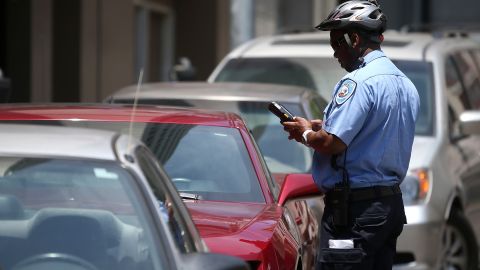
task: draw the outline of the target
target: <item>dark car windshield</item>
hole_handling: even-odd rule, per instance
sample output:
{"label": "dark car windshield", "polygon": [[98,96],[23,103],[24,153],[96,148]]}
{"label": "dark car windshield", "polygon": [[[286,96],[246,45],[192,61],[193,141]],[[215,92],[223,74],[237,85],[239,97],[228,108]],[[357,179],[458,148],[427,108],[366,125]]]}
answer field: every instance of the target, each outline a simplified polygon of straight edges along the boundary
{"label": "dark car windshield", "polygon": [[[124,260],[131,260],[130,269],[162,269],[166,258],[160,259],[159,246],[154,243],[153,226],[149,221],[149,213],[142,200],[132,177],[126,170],[115,163],[85,160],[72,160],[2,156],[0,160],[0,228],[0,265],[2,269],[39,269],[56,268],[54,260],[48,264],[48,254],[64,261],[63,269],[77,269],[78,265],[73,263],[81,259],[86,264],[91,264],[97,269],[120,269]],[[71,259],[73,264],[67,264]],[[142,251],[138,252],[140,246]]]}
{"label": "dark car windshield", "polygon": [[[220,72],[214,80],[220,82],[253,82],[274,83],[294,85],[305,87],[315,90],[323,97],[327,100],[331,100],[332,92],[336,84],[346,73],[339,65],[334,58],[241,58],[237,59],[231,59]],[[416,61],[394,60],[397,67],[405,73],[412,81],[418,90],[421,104],[420,111],[416,125],[416,135],[433,135],[434,111],[434,92],[432,72],[432,67],[431,63]]]}

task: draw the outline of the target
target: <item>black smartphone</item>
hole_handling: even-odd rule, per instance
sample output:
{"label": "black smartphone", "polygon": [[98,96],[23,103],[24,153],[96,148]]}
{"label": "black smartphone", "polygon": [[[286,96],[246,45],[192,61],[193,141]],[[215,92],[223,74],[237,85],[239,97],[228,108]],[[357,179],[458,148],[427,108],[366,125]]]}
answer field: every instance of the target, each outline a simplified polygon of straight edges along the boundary
{"label": "black smartphone", "polygon": [[279,117],[281,122],[290,121],[294,121],[294,117],[285,107],[280,104],[276,102],[272,102],[268,105],[268,109],[274,114],[278,117]]}

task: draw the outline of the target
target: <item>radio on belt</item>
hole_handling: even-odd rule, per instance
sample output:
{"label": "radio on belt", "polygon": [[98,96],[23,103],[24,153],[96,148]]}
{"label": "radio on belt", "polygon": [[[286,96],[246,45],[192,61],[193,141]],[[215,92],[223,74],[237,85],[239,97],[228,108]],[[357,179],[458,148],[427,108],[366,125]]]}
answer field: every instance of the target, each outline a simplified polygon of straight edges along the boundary
{"label": "radio on belt", "polygon": [[280,118],[280,122],[290,121],[294,121],[294,117],[285,107],[280,104],[276,102],[272,102],[268,105],[268,109],[274,114],[278,117]]}

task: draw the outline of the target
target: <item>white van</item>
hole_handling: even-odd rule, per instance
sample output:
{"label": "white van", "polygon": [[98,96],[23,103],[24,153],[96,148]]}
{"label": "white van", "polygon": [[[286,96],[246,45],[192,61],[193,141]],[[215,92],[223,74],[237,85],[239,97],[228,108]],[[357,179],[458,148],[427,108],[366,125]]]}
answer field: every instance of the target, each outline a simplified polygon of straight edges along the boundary
{"label": "white van", "polygon": [[[408,222],[398,240],[394,269],[476,269],[478,262],[478,245],[480,238],[480,138],[479,134],[480,116],[480,106],[480,46],[461,33],[405,33],[386,31],[382,49],[405,74],[411,79],[418,89],[421,101],[420,113],[416,126],[416,134],[408,174],[401,184]],[[337,81],[346,73],[333,56],[333,51],[330,46],[328,32],[317,32],[257,38],[239,47],[226,56],[209,77],[209,82],[240,81],[286,84],[303,86],[318,92],[327,100],[331,99],[333,89]]]}

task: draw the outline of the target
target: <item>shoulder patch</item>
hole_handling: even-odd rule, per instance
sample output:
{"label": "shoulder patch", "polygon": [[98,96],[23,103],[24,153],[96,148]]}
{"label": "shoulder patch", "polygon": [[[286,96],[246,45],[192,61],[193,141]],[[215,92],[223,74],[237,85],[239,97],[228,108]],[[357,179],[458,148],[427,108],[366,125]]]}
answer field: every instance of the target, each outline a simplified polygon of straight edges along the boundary
{"label": "shoulder patch", "polygon": [[337,105],[341,105],[347,101],[353,94],[355,92],[356,86],[356,82],[350,79],[346,79],[339,88],[338,92],[335,96],[335,101]]}

